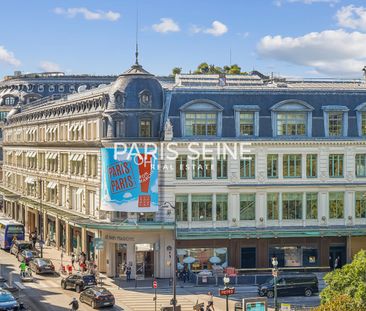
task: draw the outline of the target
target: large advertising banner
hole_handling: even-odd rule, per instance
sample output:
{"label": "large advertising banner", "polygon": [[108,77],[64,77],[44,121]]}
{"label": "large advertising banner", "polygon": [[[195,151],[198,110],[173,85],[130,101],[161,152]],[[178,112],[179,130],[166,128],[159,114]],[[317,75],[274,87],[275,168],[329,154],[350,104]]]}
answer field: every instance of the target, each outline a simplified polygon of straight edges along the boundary
{"label": "large advertising banner", "polygon": [[122,153],[113,148],[102,148],[102,204],[101,209],[107,211],[140,212],[158,212],[158,179],[157,154],[154,155],[149,153],[149,150],[139,149],[129,149]]}

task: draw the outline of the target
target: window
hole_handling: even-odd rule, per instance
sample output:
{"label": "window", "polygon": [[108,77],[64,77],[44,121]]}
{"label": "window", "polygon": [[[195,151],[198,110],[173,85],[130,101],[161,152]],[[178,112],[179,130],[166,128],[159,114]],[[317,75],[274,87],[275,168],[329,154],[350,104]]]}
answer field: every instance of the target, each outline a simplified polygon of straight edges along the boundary
{"label": "window", "polygon": [[240,177],[243,178],[250,179],[254,179],[255,177],[255,155],[244,155],[242,160],[240,162]]}
{"label": "window", "polygon": [[332,177],[343,177],[343,154],[330,154],[329,157],[329,176]]}
{"label": "window", "polygon": [[61,153],[60,156],[60,162],[61,160],[60,165],[61,163],[60,167],[61,173],[67,173],[68,171],[68,163],[69,165],[68,161],[69,157],[67,153]]}
{"label": "window", "polygon": [[187,155],[179,155],[176,159],[176,178],[179,179],[187,179]]}
{"label": "window", "polygon": [[356,192],[355,195],[355,214],[356,218],[366,218],[366,192]]}
{"label": "window", "polygon": [[329,136],[342,136],[343,132],[343,112],[329,112],[328,115],[328,126]]}
{"label": "window", "polygon": [[228,195],[226,194],[217,194],[216,197],[216,220],[219,221],[224,221],[228,220]]}
{"label": "window", "polygon": [[195,113],[185,113],[185,136],[217,136],[217,113],[211,113],[197,112]]}
{"label": "window", "polygon": [[356,168],[356,177],[366,177],[366,154],[356,154],[355,162]]}
{"label": "window", "polygon": [[306,157],[306,177],[309,178],[313,178],[317,177],[317,154],[308,154]]}
{"label": "window", "polygon": [[70,160],[71,174],[74,175],[80,175],[78,176],[84,175],[84,155],[82,154],[73,154],[70,156]]}
{"label": "window", "polygon": [[302,155],[300,154],[296,154],[286,155],[286,153],[283,157],[283,176],[287,178],[301,178],[301,159]]}
{"label": "window", "polygon": [[6,106],[11,106],[15,104],[15,97],[9,96],[5,98],[4,102]]}
{"label": "window", "polygon": [[255,193],[246,193],[244,194],[240,194],[240,220],[255,220]]}
{"label": "window", "polygon": [[74,85],[70,85],[69,87],[69,91],[70,93],[74,93],[75,91],[75,86]]}
{"label": "window", "polygon": [[188,195],[176,195],[175,200],[176,221],[188,221]]}
{"label": "window", "polygon": [[211,221],[212,219],[212,196],[210,195],[192,195],[192,221]]}
{"label": "window", "polygon": [[50,85],[49,88],[49,92],[54,92],[55,90],[55,86],[54,85]]}
{"label": "window", "polygon": [[96,177],[97,176],[98,160],[98,156],[96,155],[87,155],[87,172],[88,176],[92,177]]}
{"label": "window", "polygon": [[138,213],[138,222],[153,222],[155,218],[155,213],[151,212],[146,212],[148,213]]}
{"label": "window", "polygon": [[307,113],[303,112],[277,112],[277,136],[302,136],[306,135],[307,131],[306,127],[307,119]]}
{"label": "window", "polygon": [[139,136],[142,137],[151,137],[152,135],[151,120],[147,119],[142,119],[144,120],[140,120],[139,132]]}
{"label": "window", "polygon": [[65,88],[64,85],[60,85],[58,86],[58,90],[60,93],[64,92]]}
{"label": "window", "polygon": [[362,112],[361,115],[361,135],[364,136],[366,135],[366,112]]}
{"label": "window", "polygon": [[8,112],[2,111],[0,111],[0,121],[4,121],[7,117]]}
{"label": "window", "polygon": [[42,84],[38,86],[38,92],[44,92],[44,84],[43,86]]}
{"label": "window", "polygon": [[267,193],[267,219],[270,220],[278,220],[279,218],[279,207],[278,209],[279,203],[279,194],[277,193]]}
{"label": "window", "polygon": [[318,217],[318,194],[316,193],[306,193],[306,219],[317,219]]}
{"label": "window", "polygon": [[278,178],[278,155],[276,154],[268,154],[267,157],[267,177],[270,178]]}
{"label": "window", "polygon": [[219,155],[217,159],[217,178],[220,179],[226,179],[228,175],[227,176],[228,166],[227,156],[225,155]]}
{"label": "window", "polygon": [[[123,120],[117,120],[113,122],[114,136],[115,137],[124,137],[125,135],[125,128],[124,124],[125,124]],[[145,131],[147,129],[142,129],[141,124],[141,122],[145,122],[146,121],[151,122],[148,120],[141,120],[140,123],[140,136],[142,136],[141,130]],[[148,136],[144,136],[142,137],[150,137],[150,130],[149,130],[146,135]],[[150,128],[150,125],[149,126]]]}
{"label": "window", "polygon": [[212,162],[211,160],[203,160],[203,158],[201,155],[197,160],[193,160],[193,178],[211,178],[212,176],[212,172],[211,168]]}
{"label": "window", "polygon": [[240,135],[246,136],[247,135],[254,135],[254,112],[240,112],[239,118],[240,124],[239,128],[240,132]]}
{"label": "window", "polygon": [[282,218],[285,219],[302,219],[302,193],[283,193],[282,196]]}
{"label": "window", "polygon": [[342,192],[330,192],[329,195],[329,218],[338,219],[344,218],[344,193]]}

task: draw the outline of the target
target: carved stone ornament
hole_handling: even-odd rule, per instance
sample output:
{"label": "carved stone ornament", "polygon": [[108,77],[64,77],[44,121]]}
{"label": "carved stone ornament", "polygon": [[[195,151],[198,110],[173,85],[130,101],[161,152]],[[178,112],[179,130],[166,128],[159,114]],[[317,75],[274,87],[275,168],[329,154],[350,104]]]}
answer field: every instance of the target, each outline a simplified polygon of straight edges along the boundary
{"label": "carved stone ornament", "polygon": [[173,127],[171,122],[169,118],[168,118],[165,124],[164,129],[164,139],[165,141],[172,140],[173,136]]}

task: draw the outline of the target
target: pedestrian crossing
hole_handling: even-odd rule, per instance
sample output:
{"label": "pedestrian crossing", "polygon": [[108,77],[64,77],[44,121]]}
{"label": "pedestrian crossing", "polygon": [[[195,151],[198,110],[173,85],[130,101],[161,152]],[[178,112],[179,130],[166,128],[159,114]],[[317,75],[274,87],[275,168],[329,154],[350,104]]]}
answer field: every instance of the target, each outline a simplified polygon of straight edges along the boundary
{"label": "pedestrian crossing", "polygon": [[[34,282],[22,282],[21,284],[24,288],[24,289],[31,288],[36,289],[40,289],[40,288],[44,289],[49,288],[47,289],[57,288],[61,288],[60,281],[60,279],[59,278],[51,279],[36,279],[36,278],[32,281]],[[22,289],[23,288],[19,287],[20,288]]]}

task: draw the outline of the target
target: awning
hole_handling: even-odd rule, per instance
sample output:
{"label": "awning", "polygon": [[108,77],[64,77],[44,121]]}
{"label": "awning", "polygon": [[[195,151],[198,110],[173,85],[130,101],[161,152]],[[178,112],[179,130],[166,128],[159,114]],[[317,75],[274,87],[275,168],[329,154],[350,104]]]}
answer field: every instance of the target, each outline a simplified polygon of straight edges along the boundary
{"label": "awning", "polygon": [[84,157],[84,155],[82,154],[72,154],[70,158],[70,161],[82,161]]}
{"label": "awning", "polygon": [[77,192],[76,190],[76,195],[78,195],[82,194],[83,190],[82,188],[78,188]]}
{"label": "awning", "polygon": [[28,151],[26,155],[26,157],[32,158],[36,157],[36,154],[38,154],[34,151]]}
{"label": "awning", "polygon": [[25,183],[32,184],[34,184],[36,181],[37,180],[33,177],[29,176],[25,179]]}
{"label": "awning", "polygon": [[37,130],[37,128],[35,128],[31,130],[31,134],[34,134]]}
{"label": "awning", "polygon": [[16,151],[15,155],[18,156],[20,156],[22,153],[22,151]]}
{"label": "awning", "polygon": [[50,131],[53,129],[48,127],[46,130],[46,134],[50,132]]}
{"label": "awning", "polygon": [[58,155],[57,153],[47,153],[46,155],[46,159],[56,159]]}
{"label": "awning", "polygon": [[52,181],[48,183],[47,188],[51,189],[55,189],[57,185],[57,183],[56,182],[52,182]]}
{"label": "awning", "polygon": [[12,172],[7,171],[5,174],[6,177],[8,177],[12,175]]}
{"label": "awning", "polygon": [[76,125],[72,125],[69,127],[69,131],[73,131],[74,129],[75,126],[76,128]]}
{"label": "awning", "polygon": [[82,131],[83,125],[83,124],[80,124],[78,127],[79,132],[81,129]]}

